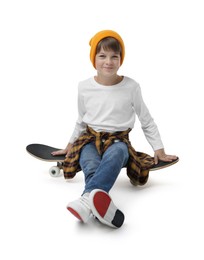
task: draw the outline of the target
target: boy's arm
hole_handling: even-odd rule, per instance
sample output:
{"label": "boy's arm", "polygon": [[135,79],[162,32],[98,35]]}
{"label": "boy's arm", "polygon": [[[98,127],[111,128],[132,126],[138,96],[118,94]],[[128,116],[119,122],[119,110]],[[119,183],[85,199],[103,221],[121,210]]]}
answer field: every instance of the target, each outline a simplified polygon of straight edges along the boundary
{"label": "boy's arm", "polygon": [[166,162],[170,162],[178,158],[177,156],[173,155],[167,155],[165,152],[158,128],[150,114],[148,109],[146,105],[143,100],[140,87],[138,87],[136,93],[135,91],[134,104],[135,110],[141,123],[143,131],[148,141],[152,147],[154,151],[154,160],[156,165],[160,159],[160,161],[162,161]]}
{"label": "boy's arm", "polygon": [[74,142],[86,129],[86,125],[83,121],[83,117],[86,111],[85,110],[83,99],[79,86],[78,87],[78,118],[76,122],[75,127],[68,144],[67,145],[65,149],[63,149],[56,151],[52,152],[52,155],[64,155],[65,153],[66,157],[67,157],[72,147]]}
{"label": "boy's arm", "polygon": [[147,140],[151,146],[154,151],[161,149],[165,148],[164,147],[158,128],[147,107],[143,99],[140,86],[138,84],[137,88],[135,88],[132,96],[133,98],[133,102],[135,110],[136,113],[140,121],[141,125],[141,127]]}

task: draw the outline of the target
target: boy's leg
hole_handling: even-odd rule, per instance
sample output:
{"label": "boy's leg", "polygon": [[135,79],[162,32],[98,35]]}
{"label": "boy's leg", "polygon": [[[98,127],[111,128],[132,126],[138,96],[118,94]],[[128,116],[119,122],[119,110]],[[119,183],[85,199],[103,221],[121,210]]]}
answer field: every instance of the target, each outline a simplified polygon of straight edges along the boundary
{"label": "boy's leg", "polygon": [[85,188],[85,192],[90,192],[94,189],[100,189],[105,191],[108,193],[114,184],[121,170],[127,163],[129,156],[128,149],[126,144],[122,142],[116,142],[110,146],[103,155],[101,160],[97,167],[95,167],[95,173],[90,177],[92,177],[86,184]]}
{"label": "boy's leg", "polygon": [[[107,225],[114,227],[119,227],[123,224],[124,218],[123,214],[114,204],[108,194],[109,190],[111,189],[117,178],[120,172],[122,167],[126,166],[129,156],[127,145],[121,142],[116,142],[108,148],[101,158],[96,149],[95,144],[92,143],[88,144],[82,149],[80,157],[80,165],[84,173],[85,177],[85,189],[82,196],[79,200],[69,203],[67,209],[78,218],[84,222],[86,222],[91,214],[91,210],[96,214],[96,212],[101,210],[101,205],[105,204],[105,208],[103,205],[103,212],[108,212],[104,216],[100,218],[100,215],[97,216],[101,222]],[[90,199],[88,204],[86,199],[89,197],[89,193],[93,190],[94,196]],[[92,205],[90,210],[90,203]]]}
{"label": "boy's leg", "polygon": [[[99,155],[95,146],[93,143],[88,143],[90,144],[85,145],[82,149],[80,157],[80,165],[84,173],[85,181],[86,185],[89,182],[94,174],[100,163],[101,159],[100,155]],[[85,223],[87,222],[91,214],[91,210],[89,204],[88,198],[89,196],[89,192],[84,191],[81,197],[78,199],[71,202],[67,205],[67,209],[76,217],[80,220]]]}
{"label": "boy's leg", "polygon": [[100,222],[111,227],[118,228],[122,226],[125,217],[122,211],[116,206],[108,193],[114,184],[121,170],[127,163],[129,156],[127,145],[121,142],[117,142],[110,146],[104,154],[100,164],[91,180],[86,186],[86,190],[90,191],[89,200],[89,204],[93,214],[97,217]]}
{"label": "boy's leg", "polygon": [[[99,166],[101,162],[101,156],[99,155],[94,143],[89,143],[83,147],[80,155],[80,159],[79,162],[82,170],[84,174],[85,182],[85,186],[89,185],[88,184],[91,180]],[[86,190],[82,193],[90,192],[85,189]]]}

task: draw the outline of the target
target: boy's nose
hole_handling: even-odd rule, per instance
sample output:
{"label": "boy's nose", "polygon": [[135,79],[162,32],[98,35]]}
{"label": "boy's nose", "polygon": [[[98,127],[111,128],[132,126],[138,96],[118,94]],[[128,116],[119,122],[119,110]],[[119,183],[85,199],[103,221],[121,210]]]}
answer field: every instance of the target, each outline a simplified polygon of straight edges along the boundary
{"label": "boy's nose", "polygon": [[106,64],[110,64],[111,62],[111,58],[107,57],[106,60]]}

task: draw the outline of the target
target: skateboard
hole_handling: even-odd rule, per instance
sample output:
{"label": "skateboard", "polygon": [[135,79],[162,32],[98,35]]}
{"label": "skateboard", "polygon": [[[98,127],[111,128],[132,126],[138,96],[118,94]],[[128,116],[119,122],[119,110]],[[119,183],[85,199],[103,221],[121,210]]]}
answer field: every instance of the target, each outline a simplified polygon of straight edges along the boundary
{"label": "skateboard", "polygon": [[170,166],[178,162],[179,160],[178,156],[177,159],[174,160],[170,162],[159,161],[158,164],[155,165],[150,168],[150,171],[153,171],[162,169]]}
{"label": "skateboard", "polygon": [[[49,162],[56,162],[57,164],[56,166],[52,166],[49,170],[50,175],[53,177],[57,177],[61,175],[60,172],[60,171],[63,167],[63,163],[65,159],[65,155],[60,155],[54,156],[51,154],[52,152],[58,150],[62,150],[59,148],[57,148],[42,144],[38,144],[37,143],[33,144],[29,144],[26,148],[27,152],[31,155],[38,159]],[[167,162],[159,161],[159,163],[158,164],[153,166],[150,170],[151,171],[159,170],[170,166],[178,162],[179,161],[179,157],[171,162]]]}
{"label": "skateboard", "polygon": [[40,160],[41,160],[49,162],[56,162],[57,164],[56,166],[52,166],[49,170],[49,172],[52,177],[56,177],[61,176],[60,171],[63,167],[63,162],[65,159],[65,155],[58,155],[54,156],[51,154],[52,152],[57,150],[61,150],[61,149],[53,147],[47,145],[34,143],[35,144],[29,144],[26,148],[27,152],[34,157]]}

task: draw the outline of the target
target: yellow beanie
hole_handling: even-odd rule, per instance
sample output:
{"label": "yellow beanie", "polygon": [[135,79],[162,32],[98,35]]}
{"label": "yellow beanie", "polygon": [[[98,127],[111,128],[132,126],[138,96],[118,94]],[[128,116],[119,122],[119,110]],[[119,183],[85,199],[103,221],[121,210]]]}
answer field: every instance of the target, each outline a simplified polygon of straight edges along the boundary
{"label": "yellow beanie", "polygon": [[99,42],[103,39],[108,37],[112,37],[116,39],[120,43],[121,49],[121,66],[122,64],[124,59],[125,53],[125,48],[124,43],[120,35],[114,31],[110,30],[103,30],[94,35],[91,39],[89,43],[90,47],[91,45],[90,54],[90,59],[94,67],[95,67],[95,58],[97,46]]}

